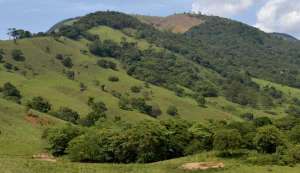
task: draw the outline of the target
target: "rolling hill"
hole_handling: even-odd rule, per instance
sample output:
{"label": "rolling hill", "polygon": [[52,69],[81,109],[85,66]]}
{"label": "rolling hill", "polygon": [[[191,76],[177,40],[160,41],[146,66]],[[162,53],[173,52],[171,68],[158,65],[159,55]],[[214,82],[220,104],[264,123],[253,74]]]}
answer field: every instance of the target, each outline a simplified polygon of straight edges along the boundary
{"label": "rolling hill", "polygon": [[[117,172],[186,172],[179,168],[183,163],[205,161],[222,161],[227,166],[217,172],[270,172],[280,172],[285,169],[292,173],[300,170],[299,166],[290,167],[282,166],[260,166],[248,164],[238,159],[225,159],[217,157],[214,151],[206,151],[192,156],[149,164],[103,164],[71,163],[67,157],[56,158],[54,163],[42,161],[32,156],[48,152],[49,144],[44,137],[45,129],[53,127],[60,127],[70,123],[58,118],[55,113],[64,106],[77,112],[81,119],[88,117],[93,109],[89,104],[91,98],[98,102],[103,102],[107,109],[106,114],[108,121],[120,120],[136,124],[146,120],[157,122],[174,118],[168,111],[172,106],[177,109],[175,117],[192,122],[207,124],[214,122],[245,122],[243,115],[250,113],[256,118],[267,117],[275,122],[291,116],[288,110],[300,94],[299,62],[300,55],[298,42],[275,37],[244,24],[234,21],[217,17],[188,14],[180,14],[164,17],[134,16],[116,12],[98,12],[81,17],[64,21],[54,25],[46,35],[0,42],[1,57],[0,62],[0,87],[10,82],[19,90],[22,97],[18,104],[0,93],[0,168],[10,173],[25,172],[94,172],[98,171]],[[28,108],[28,103],[34,98],[39,96],[47,100],[51,105],[51,111],[44,113]],[[123,109],[120,102],[125,98],[130,100],[128,104],[132,104],[130,109]],[[81,127],[94,130],[101,126],[101,120],[93,127]],[[20,52],[24,60],[16,59],[15,51]],[[136,107],[132,106],[135,100],[144,100]],[[147,107],[146,111],[138,108]]]}

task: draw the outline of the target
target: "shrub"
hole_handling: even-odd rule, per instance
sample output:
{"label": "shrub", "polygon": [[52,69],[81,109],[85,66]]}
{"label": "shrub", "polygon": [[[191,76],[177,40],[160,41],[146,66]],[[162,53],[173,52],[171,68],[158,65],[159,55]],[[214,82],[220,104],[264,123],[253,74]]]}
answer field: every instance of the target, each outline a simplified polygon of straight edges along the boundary
{"label": "shrub", "polygon": [[132,110],[130,99],[130,98],[127,97],[129,96],[121,96],[121,98],[119,100],[119,105],[120,109],[127,110]]}
{"label": "shrub", "polygon": [[74,123],[77,123],[77,121],[79,118],[80,117],[78,113],[77,112],[72,110],[72,109],[66,107],[62,107],[58,110],[60,111],[54,112],[53,111],[52,115],[60,119]]}
{"label": "shrub", "polygon": [[257,126],[255,127],[260,127],[268,125],[271,125],[272,123],[271,119],[267,117],[259,117],[254,119],[254,124]]}
{"label": "shrub", "polygon": [[204,107],[206,103],[205,97],[201,95],[200,95],[196,97],[196,100],[199,106]]}
{"label": "shrub", "polygon": [[139,86],[133,86],[129,89],[134,93],[140,93],[142,88]]}
{"label": "shrub", "polygon": [[109,81],[114,82],[118,82],[119,80],[119,78],[115,76],[110,76],[108,79]]}
{"label": "shrub", "polygon": [[45,133],[45,135],[44,135],[50,145],[49,149],[54,156],[60,156],[66,154],[66,152],[65,151],[68,146],[68,143],[74,138],[80,135],[81,133],[81,132],[77,127],[69,125],[68,125],[61,128],[56,128],[48,129]]}
{"label": "shrub", "polygon": [[4,66],[7,70],[9,70],[13,69],[13,65],[9,63],[5,63]]}
{"label": "shrub", "polygon": [[241,135],[238,130],[232,129],[234,130],[221,130],[216,132],[214,138],[213,145],[214,149],[220,151],[221,155],[224,156],[231,156],[233,153],[233,151],[239,149],[241,146],[241,142],[242,140]]}
{"label": "shrub", "polygon": [[178,108],[177,110],[176,106],[172,105],[173,106],[169,106],[167,110],[167,114],[170,114],[168,115],[174,116],[178,114]]}
{"label": "shrub", "polygon": [[65,74],[66,75],[68,79],[73,80],[75,79],[75,72],[73,71],[66,71]]}
{"label": "shrub", "polygon": [[113,161],[114,155],[113,156],[113,151],[110,147],[110,145],[112,141],[112,136],[113,135],[108,132],[103,132],[97,133],[92,132],[79,136],[70,141],[67,151],[69,157],[72,161],[93,162],[109,162]]}
{"label": "shrub", "polygon": [[59,60],[63,60],[64,59],[64,55],[60,54],[57,54],[55,58]]}
{"label": "shrub", "polygon": [[97,63],[100,67],[107,69],[109,69],[116,70],[117,68],[116,62],[115,64],[114,62],[102,59],[100,60],[98,60]]}
{"label": "shrub", "polygon": [[49,112],[51,109],[51,105],[47,100],[42,97],[38,96],[40,97],[35,97],[30,101],[27,103],[27,107],[31,109],[32,109],[45,113]]}
{"label": "shrub", "polygon": [[264,153],[275,153],[278,146],[283,145],[283,142],[280,131],[274,126],[269,125],[269,126],[260,127],[257,131],[256,135],[254,139],[254,142],[258,151]]}
{"label": "shrub", "polygon": [[156,118],[157,117],[160,115],[161,115],[162,112],[159,106],[160,105],[155,104],[151,106],[153,107],[152,108],[149,114],[151,116]]}
{"label": "shrub", "polygon": [[152,110],[152,106],[147,104],[143,98],[132,98],[131,100],[131,104],[133,108],[133,109],[137,109],[138,110],[142,113],[144,113],[150,115],[150,114]]}
{"label": "shrub", "polygon": [[103,57],[118,57],[120,54],[120,46],[118,44],[111,40],[106,40],[102,42],[101,40],[96,40],[89,45],[89,49],[92,54]]}
{"label": "shrub", "polygon": [[80,91],[83,92],[87,90],[87,87],[84,83],[80,82],[79,87],[80,87]]}
{"label": "shrub", "polygon": [[12,50],[11,54],[12,58],[16,61],[25,61],[25,59],[24,55],[22,51],[18,49],[13,49],[15,50]]}
{"label": "shrub", "polygon": [[87,126],[91,126],[95,125],[95,124],[98,120],[102,118],[106,118],[106,113],[107,109],[106,105],[102,102],[101,101],[97,102],[94,102],[94,98],[89,98],[88,104],[89,106],[92,110],[87,116],[79,120],[79,123],[82,125]]}
{"label": "shrub", "polygon": [[70,57],[66,57],[68,58],[65,58],[61,61],[64,66],[68,68],[72,68],[73,67],[73,63],[71,58]]}
{"label": "shrub", "polygon": [[14,101],[18,103],[20,103],[20,100],[22,97],[19,90],[13,85],[10,83],[8,82],[4,84],[2,88],[0,88],[0,92],[2,92],[2,94],[5,99]]}

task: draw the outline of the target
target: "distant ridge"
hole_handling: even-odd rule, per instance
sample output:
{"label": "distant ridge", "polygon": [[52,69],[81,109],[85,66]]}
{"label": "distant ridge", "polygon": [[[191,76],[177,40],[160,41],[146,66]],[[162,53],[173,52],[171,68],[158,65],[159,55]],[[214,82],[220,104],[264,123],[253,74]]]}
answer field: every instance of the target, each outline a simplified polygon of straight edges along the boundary
{"label": "distant ridge", "polygon": [[275,33],[271,33],[272,35],[278,38],[280,38],[284,40],[291,41],[300,41],[298,39],[288,34],[283,33],[279,33],[273,32]]}

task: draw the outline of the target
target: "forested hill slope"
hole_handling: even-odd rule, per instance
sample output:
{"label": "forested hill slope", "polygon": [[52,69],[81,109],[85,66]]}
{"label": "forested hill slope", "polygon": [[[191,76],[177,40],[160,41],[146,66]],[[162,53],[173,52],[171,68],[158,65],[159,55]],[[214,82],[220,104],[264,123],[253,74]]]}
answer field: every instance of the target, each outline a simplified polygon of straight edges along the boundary
{"label": "forested hill slope", "polygon": [[[274,35],[265,33],[257,29],[242,23],[218,17],[207,17],[206,22],[192,29],[185,33],[186,37],[203,48],[211,56],[207,60],[218,68],[218,70],[224,72],[232,70],[238,71],[243,70],[248,72],[252,75],[261,78],[296,87],[300,87],[299,79],[300,51],[300,42],[294,41],[292,42],[288,40],[277,37],[274,37]],[[204,55],[203,58],[207,58]]]}
{"label": "forested hill slope", "polygon": [[[248,72],[253,76],[296,87],[300,87],[299,79],[300,49],[300,42],[296,39],[286,34],[272,33],[266,33],[254,27],[232,20],[214,16],[210,16],[190,14],[179,14],[161,18],[145,16],[137,16],[140,20],[162,30],[167,30],[176,32],[173,28],[184,28],[188,30],[177,44],[185,44],[185,46],[180,45],[176,45],[176,41],[173,40],[172,45],[165,45],[184,54],[193,52],[199,56],[195,59],[208,61],[218,72],[225,74],[231,71],[237,72],[242,70]],[[187,23],[183,16],[191,21]]]}

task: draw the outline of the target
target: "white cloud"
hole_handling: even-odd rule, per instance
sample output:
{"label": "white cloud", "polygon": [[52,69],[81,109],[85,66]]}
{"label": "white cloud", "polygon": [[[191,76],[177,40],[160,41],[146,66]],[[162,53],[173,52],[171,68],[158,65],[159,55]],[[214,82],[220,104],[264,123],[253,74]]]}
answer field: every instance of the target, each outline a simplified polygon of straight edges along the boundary
{"label": "white cloud", "polygon": [[298,0],[268,0],[265,4],[259,11],[257,15],[257,20],[256,27],[257,27],[267,32],[278,32],[291,33],[298,37],[300,37],[300,1]]}
{"label": "white cloud", "polygon": [[204,14],[221,16],[226,17],[230,17],[246,10],[253,5],[254,1],[257,1],[255,0],[194,0],[193,4],[192,5],[192,12],[198,13],[199,12],[203,13]]}

